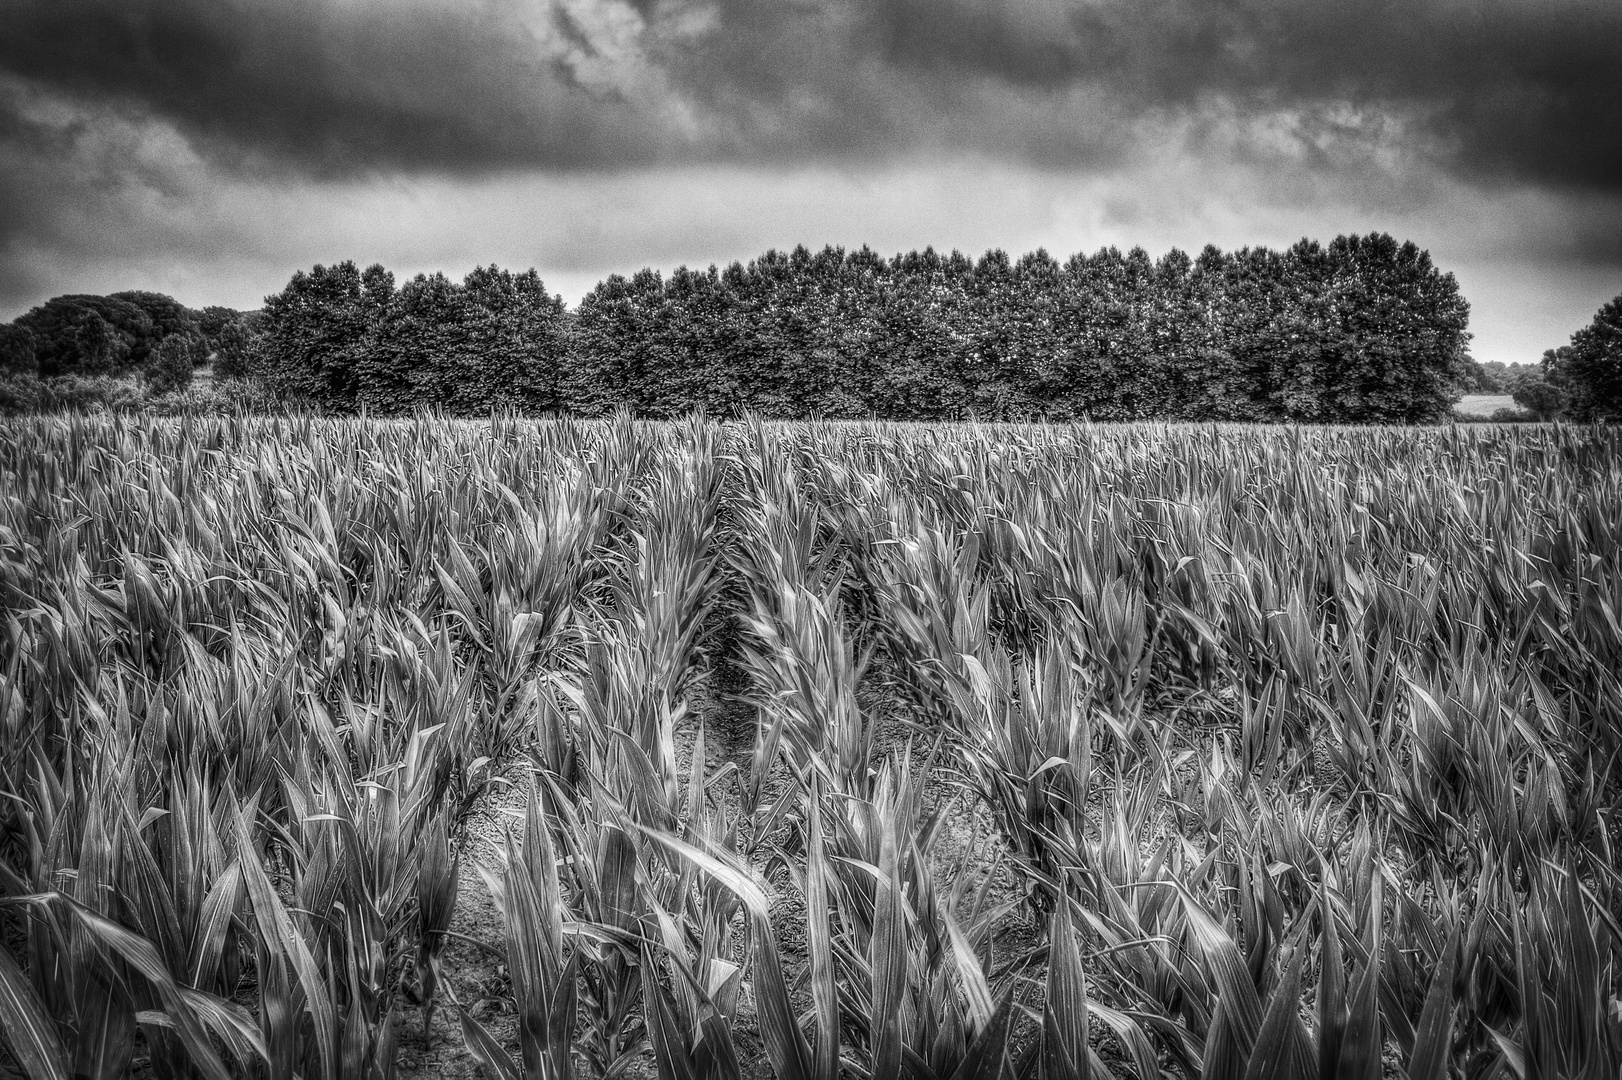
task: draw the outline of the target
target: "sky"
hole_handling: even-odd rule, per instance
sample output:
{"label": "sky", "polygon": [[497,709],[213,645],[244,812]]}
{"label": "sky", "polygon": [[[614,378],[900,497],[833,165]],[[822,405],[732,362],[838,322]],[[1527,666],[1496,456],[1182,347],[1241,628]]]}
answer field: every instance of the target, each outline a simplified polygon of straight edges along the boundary
{"label": "sky", "polygon": [[0,320],[63,292],[165,291],[191,306],[257,307],[298,269],[348,259],[411,273],[531,266],[572,305],[606,274],[745,261],[771,248],[867,245],[884,255],[917,248],[1073,252],[1286,246],[1302,238],[1385,231],[1426,248],[1470,300],[1476,359],[1531,363],[1622,291],[1622,3],[1609,0],[459,0],[0,0]]}

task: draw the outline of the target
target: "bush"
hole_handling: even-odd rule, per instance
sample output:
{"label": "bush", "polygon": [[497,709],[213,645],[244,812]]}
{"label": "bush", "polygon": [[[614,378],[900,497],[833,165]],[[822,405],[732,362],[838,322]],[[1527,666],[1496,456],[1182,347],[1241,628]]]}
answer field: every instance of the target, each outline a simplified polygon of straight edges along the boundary
{"label": "bush", "polygon": [[0,413],[13,414],[70,411],[137,411],[147,406],[147,398],[140,384],[133,379],[108,376],[65,375],[42,379],[30,372],[0,377]]}
{"label": "bush", "polygon": [[297,410],[298,406],[275,392],[259,379],[245,377],[226,380],[213,380],[205,384],[195,384],[185,389],[149,398],[148,406],[155,415],[195,415],[274,414]]}
{"label": "bush", "polygon": [[48,391],[44,381],[33,372],[27,371],[0,372],[0,415],[22,414],[43,411],[48,397]]}

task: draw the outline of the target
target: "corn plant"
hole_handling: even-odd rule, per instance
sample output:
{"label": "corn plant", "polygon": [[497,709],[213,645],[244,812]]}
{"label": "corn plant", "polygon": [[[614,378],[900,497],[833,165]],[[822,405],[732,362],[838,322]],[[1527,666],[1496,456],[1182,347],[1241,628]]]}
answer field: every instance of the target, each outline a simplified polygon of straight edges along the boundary
{"label": "corn plant", "polygon": [[[1372,1076],[1384,1061],[1417,1078],[1615,1074],[1618,1055],[1616,808],[1621,790],[1622,441],[1609,428],[1347,430],[1176,426],[647,423],[615,420],[55,417],[0,424],[0,986],[10,1060],[28,1075],[389,1076],[408,986],[424,1009],[457,1008],[467,1043],[493,1074],[621,1076],[647,1057],[669,1078],[739,1076],[742,1032],[757,1029],[776,1076]],[[492,879],[503,910],[521,1045],[510,1054],[456,1002],[444,954],[469,854],[462,819],[520,765],[535,766],[535,802]],[[741,699],[760,709],[753,748],[705,738],[715,628],[738,632]],[[942,823],[954,798],[980,816],[967,846]]]}
{"label": "corn plant", "polygon": [[505,921],[506,954],[517,1012],[521,1059],[516,1063],[496,1039],[461,1004],[457,1004],[468,1049],[494,1076],[538,1080],[566,1080],[574,1075],[572,1052],[578,1010],[578,952],[565,941],[565,901],[547,826],[535,798],[528,802],[522,840],[507,839],[503,873],[484,875]]}

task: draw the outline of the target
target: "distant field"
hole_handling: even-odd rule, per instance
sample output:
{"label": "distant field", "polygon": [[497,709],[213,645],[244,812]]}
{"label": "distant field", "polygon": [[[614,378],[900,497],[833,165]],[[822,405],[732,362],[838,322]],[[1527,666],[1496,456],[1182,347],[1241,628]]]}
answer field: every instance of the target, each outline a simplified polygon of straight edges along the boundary
{"label": "distant field", "polygon": [[1513,409],[1517,407],[1512,396],[1507,395],[1465,395],[1453,406],[1456,412],[1467,415],[1490,416],[1501,409]]}

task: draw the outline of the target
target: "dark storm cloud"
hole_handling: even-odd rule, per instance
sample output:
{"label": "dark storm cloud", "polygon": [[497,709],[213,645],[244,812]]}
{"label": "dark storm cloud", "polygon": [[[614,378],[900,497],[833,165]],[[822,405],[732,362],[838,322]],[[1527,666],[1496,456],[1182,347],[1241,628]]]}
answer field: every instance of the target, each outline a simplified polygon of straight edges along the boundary
{"label": "dark storm cloud", "polygon": [[671,162],[847,158],[942,149],[990,152],[1051,166],[1100,165],[1169,123],[1198,139],[1214,117],[1285,127],[1306,160],[1336,139],[1376,145],[1459,174],[1615,192],[1622,181],[1622,3],[1535,2],[1216,0],[534,0],[438,5],[362,0],[295,0],[273,4],[200,0],[24,0],[12,4],[0,45],[0,67],[42,91],[171,123],[213,160],[287,165],[316,175],[391,169],[473,172],[512,167],[563,170]]}
{"label": "dark storm cloud", "polygon": [[287,162],[316,174],[399,167],[453,170],[543,164],[563,168],[634,161],[655,154],[622,102],[572,83],[558,64],[508,11],[481,5],[459,5],[443,10],[414,5],[293,0],[271,4],[168,0],[104,3],[91,0],[48,0],[15,5],[0,43],[0,68],[78,102],[128,110],[171,123],[215,156],[241,155],[256,162]]}
{"label": "dark storm cloud", "polygon": [[884,52],[897,66],[946,78],[975,74],[1012,85],[1049,89],[1087,82],[1103,83],[1128,102],[1155,108],[1192,108],[1215,97],[1243,111],[1301,110],[1311,128],[1326,106],[1360,108],[1404,123],[1436,159],[1456,170],[1609,190],[1622,188],[1622,6],[1614,2],[1396,2],[1361,0],[1322,4],[1257,0],[1150,0],[1138,4],[1031,2],[1012,6],[993,0],[890,0],[876,8]]}

